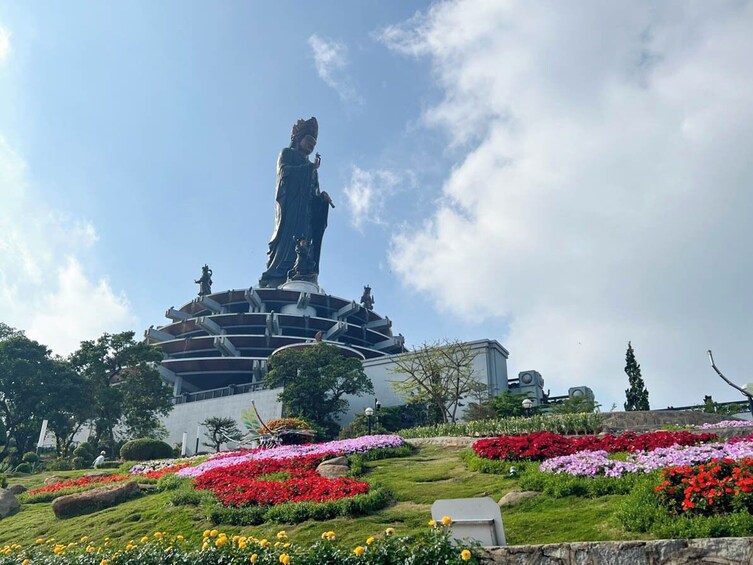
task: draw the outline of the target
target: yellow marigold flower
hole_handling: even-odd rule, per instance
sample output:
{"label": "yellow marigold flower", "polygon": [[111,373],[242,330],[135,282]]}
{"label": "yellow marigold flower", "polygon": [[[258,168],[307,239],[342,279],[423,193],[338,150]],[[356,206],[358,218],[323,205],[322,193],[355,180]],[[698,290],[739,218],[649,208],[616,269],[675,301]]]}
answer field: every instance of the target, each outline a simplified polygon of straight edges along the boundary
{"label": "yellow marigold flower", "polygon": [[254,553],[250,556],[249,561],[252,563],[256,563],[256,562],[258,559],[258,554]]}
{"label": "yellow marigold flower", "polygon": [[369,536],[366,541],[367,545],[372,545],[370,544],[374,543],[375,539],[373,536]]}
{"label": "yellow marigold flower", "polygon": [[266,538],[259,541],[259,545],[260,545],[263,547],[267,547],[271,544],[270,543]]}
{"label": "yellow marigold flower", "polygon": [[435,527],[436,525],[436,521],[432,519],[428,521],[428,525],[431,527]]}
{"label": "yellow marigold flower", "polygon": [[38,546],[39,545],[44,543],[44,539],[42,538],[37,538],[35,542]]}
{"label": "yellow marigold flower", "polygon": [[238,546],[240,549],[244,549],[247,547],[247,543],[245,540],[241,539],[239,539],[238,542]]}
{"label": "yellow marigold flower", "polygon": [[211,530],[207,529],[203,531],[203,537],[209,537],[211,533]]}
{"label": "yellow marigold flower", "polygon": [[165,552],[168,552],[172,550],[173,548],[172,544],[171,546],[168,546],[165,550]]}
{"label": "yellow marigold flower", "polygon": [[287,539],[288,537],[285,531],[281,531],[276,534],[277,539],[282,540]]}
{"label": "yellow marigold flower", "polygon": [[291,559],[289,555],[285,553],[284,553],[279,556],[279,562],[283,565],[289,565]]}
{"label": "yellow marigold flower", "polygon": [[385,534],[388,536],[393,535],[395,532],[394,528],[390,527],[385,530]]}
{"label": "yellow marigold flower", "polygon": [[209,544],[208,542],[204,542],[201,548],[201,551],[204,551],[208,549],[209,548]]}
{"label": "yellow marigold flower", "polygon": [[71,542],[66,546],[69,548],[75,547],[77,544],[73,542]]}
{"label": "yellow marigold flower", "polygon": [[83,536],[80,538],[80,542],[83,543],[87,542],[89,539],[89,537],[87,536]]}
{"label": "yellow marigold flower", "polygon": [[290,547],[291,545],[291,544],[287,542],[283,544],[282,547],[286,549]]}
{"label": "yellow marigold flower", "polygon": [[222,547],[221,546],[226,544],[228,541],[226,537],[220,537],[215,541],[215,545],[218,547]]}
{"label": "yellow marigold flower", "polygon": [[176,536],[176,539],[179,541],[184,541],[184,536],[179,534],[179,535]]}
{"label": "yellow marigold flower", "polygon": [[451,518],[448,516],[444,516],[441,520],[442,524],[445,526],[447,526],[451,524],[452,522]]}
{"label": "yellow marigold flower", "polygon": [[86,552],[89,553],[91,553],[95,551],[96,549],[94,546],[90,545],[89,544],[86,548]]}
{"label": "yellow marigold flower", "polygon": [[140,541],[142,542],[140,543],[145,543],[149,541],[149,537],[147,536],[143,536]]}
{"label": "yellow marigold flower", "polygon": [[460,556],[463,561],[469,561],[471,558],[471,553],[468,549],[464,549],[463,551],[462,549]]}
{"label": "yellow marigold flower", "polygon": [[30,565],[31,561],[28,559],[24,559],[24,562],[23,560],[22,565]]}
{"label": "yellow marigold flower", "polygon": [[100,563],[100,565],[108,565],[109,562],[105,559],[103,559]]}
{"label": "yellow marigold flower", "polygon": [[365,550],[366,549],[362,546],[357,546],[357,547],[353,549],[353,553],[358,556],[362,556]]}
{"label": "yellow marigold flower", "polygon": [[55,540],[55,538],[50,538],[46,540],[46,543],[49,544],[53,543]]}
{"label": "yellow marigold flower", "polygon": [[237,543],[240,538],[240,536],[238,535],[233,535],[231,539],[234,544],[236,541]]}
{"label": "yellow marigold flower", "polygon": [[212,529],[209,534],[209,537],[213,538],[217,537],[219,533],[218,530],[214,529]]}
{"label": "yellow marigold flower", "polygon": [[155,538],[160,539],[164,536],[163,535],[161,532],[157,531],[158,532],[154,532],[154,534],[153,534]]}

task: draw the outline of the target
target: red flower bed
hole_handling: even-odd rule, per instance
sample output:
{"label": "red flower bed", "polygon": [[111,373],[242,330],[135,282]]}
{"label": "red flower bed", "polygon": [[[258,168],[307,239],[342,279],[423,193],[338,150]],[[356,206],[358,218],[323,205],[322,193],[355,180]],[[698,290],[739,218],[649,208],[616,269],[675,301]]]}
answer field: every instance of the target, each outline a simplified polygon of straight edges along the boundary
{"label": "red flower bed", "polygon": [[232,466],[209,470],[195,479],[195,488],[211,490],[222,504],[229,506],[262,505],[271,505],[289,502],[311,501],[320,502],[348,497],[369,492],[369,483],[348,478],[327,479],[318,475],[315,469],[324,458],[321,454],[297,458],[253,460]]}
{"label": "red flower bed", "polygon": [[478,440],[471,447],[477,455],[489,459],[542,461],[549,458],[573,454],[580,451],[604,450],[610,453],[643,451],[676,445],[691,445],[714,440],[718,437],[712,433],[694,434],[685,431],[675,432],[661,431],[641,434],[629,432],[616,436],[609,434],[602,436],[587,436],[567,437],[548,432],[537,432],[520,436],[503,436]]}
{"label": "red flower bed", "polygon": [[131,478],[130,476],[114,474],[100,477],[82,477],[78,479],[72,479],[55,483],[38,488],[29,490],[28,493],[31,495],[43,493],[56,492],[62,490],[90,486],[98,486],[102,484],[125,481]]}
{"label": "red flower bed", "polygon": [[158,479],[165,475],[170,473],[174,473],[182,469],[193,465],[193,462],[183,462],[185,463],[180,463],[161,469],[147,472],[140,476],[142,476],[151,479]]}
{"label": "red flower bed", "polygon": [[727,513],[737,510],[746,510],[753,513],[753,459],[747,458],[736,461],[729,459],[714,460],[706,464],[668,468],[662,472],[662,483],[654,490],[666,505],[677,514],[709,515]]}

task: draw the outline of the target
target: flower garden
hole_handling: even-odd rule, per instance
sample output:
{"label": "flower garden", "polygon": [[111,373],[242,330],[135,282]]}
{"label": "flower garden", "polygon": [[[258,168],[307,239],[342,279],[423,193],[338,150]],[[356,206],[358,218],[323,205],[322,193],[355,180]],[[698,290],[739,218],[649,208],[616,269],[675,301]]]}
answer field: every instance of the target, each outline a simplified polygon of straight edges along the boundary
{"label": "flower garden", "polygon": [[[128,563],[403,563],[408,555],[423,555],[414,563],[476,563],[480,555],[472,546],[460,548],[450,543],[446,525],[432,523],[427,531],[428,507],[435,499],[475,496],[485,492],[497,498],[511,490],[533,490],[543,494],[502,512],[510,544],[618,539],[738,536],[753,535],[753,435],[723,440],[711,428],[643,433],[564,435],[547,430],[480,438],[464,451],[429,445],[414,448],[397,435],[368,436],[355,439],[224,452],[209,456],[130,463],[103,476],[73,473],[52,484],[41,485],[42,476],[28,483],[31,489],[18,497],[23,504],[21,511],[0,523],[0,563],[69,563],[118,565]],[[147,483],[144,495],[102,512],[52,522],[48,503],[60,496],[128,482]],[[343,463],[342,455],[349,461],[347,471],[330,478],[319,473],[320,465]],[[100,533],[97,541],[76,541],[93,531]],[[144,526],[157,533],[143,538]],[[568,524],[567,531],[557,529],[564,519]],[[112,525],[100,532],[95,523]],[[532,531],[530,519],[543,526]],[[15,535],[3,535],[6,524]],[[180,525],[193,524],[194,532]]]}
{"label": "flower garden", "polygon": [[[522,464],[521,487],[558,497],[575,496],[593,497],[616,494],[626,495],[617,517],[628,530],[651,533],[659,537],[691,537],[753,534],[753,434],[721,441],[712,433],[669,432],[660,431],[651,433],[568,437],[548,432],[539,432],[518,436],[502,436],[478,440],[472,446],[472,453],[465,456],[467,463],[483,472],[498,473],[517,473],[513,463]],[[712,429],[720,426],[707,426],[702,429]]]}

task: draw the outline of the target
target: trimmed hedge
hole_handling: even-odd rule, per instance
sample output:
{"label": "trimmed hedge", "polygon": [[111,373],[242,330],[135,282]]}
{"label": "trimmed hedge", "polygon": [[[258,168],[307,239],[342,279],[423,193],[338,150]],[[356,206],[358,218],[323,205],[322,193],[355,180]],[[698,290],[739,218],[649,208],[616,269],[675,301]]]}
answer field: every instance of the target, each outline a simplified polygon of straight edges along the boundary
{"label": "trimmed hedge", "polygon": [[392,499],[391,492],[385,487],[373,485],[368,493],[319,503],[307,502],[286,503],[269,506],[226,507],[219,504],[213,505],[208,508],[208,517],[214,524],[235,525],[256,525],[268,522],[273,522],[293,524],[303,522],[310,519],[317,520],[327,520],[337,517],[353,517],[362,516],[381,509],[389,505]]}
{"label": "trimmed hedge", "polygon": [[120,453],[121,458],[126,460],[141,461],[170,458],[173,456],[173,451],[170,445],[162,441],[149,438],[140,438],[126,442],[121,448]]}

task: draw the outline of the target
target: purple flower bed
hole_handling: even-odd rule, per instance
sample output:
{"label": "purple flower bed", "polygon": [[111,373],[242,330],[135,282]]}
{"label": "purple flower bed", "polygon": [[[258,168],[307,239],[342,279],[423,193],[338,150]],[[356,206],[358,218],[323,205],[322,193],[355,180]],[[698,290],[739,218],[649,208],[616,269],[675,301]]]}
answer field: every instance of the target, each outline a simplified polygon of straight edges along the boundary
{"label": "purple flower bed", "polygon": [[726,428],[749,427],[753,427],[753,422],[749,421],[731,420],[715,423],[707,423],[694,427],[697,429],[702,429],[704,430],[709,429]]}
{"label": "purple flower bed", "polygon": [[176,476],[191,477],[197,477],[209,470],[235,465],[253,460],[294,458],[309,455],[316,455],[333,453],[339,455],[362,453],[379,448],[398,447],[404,444],[403,438],[396,435],[376,435],[344,440],[340,440],[316,444],[293,445],[267,449],[259,449],[248,451],[238,451],[236,456],[231,453],[212,459],[208,460],[194,467],[188,467],[177,472]]}
{"label": "purple flower bed", "polygon": [[739,441],[734,443],[716,443],[693,446],[676,446],[631,454],[626,462],[609,459],[606,451],[586,451],[567,456],[552,458],[543,462],[540,467],[540,471],[558,474],[566,473],[574,476],[591,477],[600,476],[619,477],[626,473],[649,472],[667,467],[696,465],[716,459],[727,458],[737,460],[753,457],[753,441]]}

